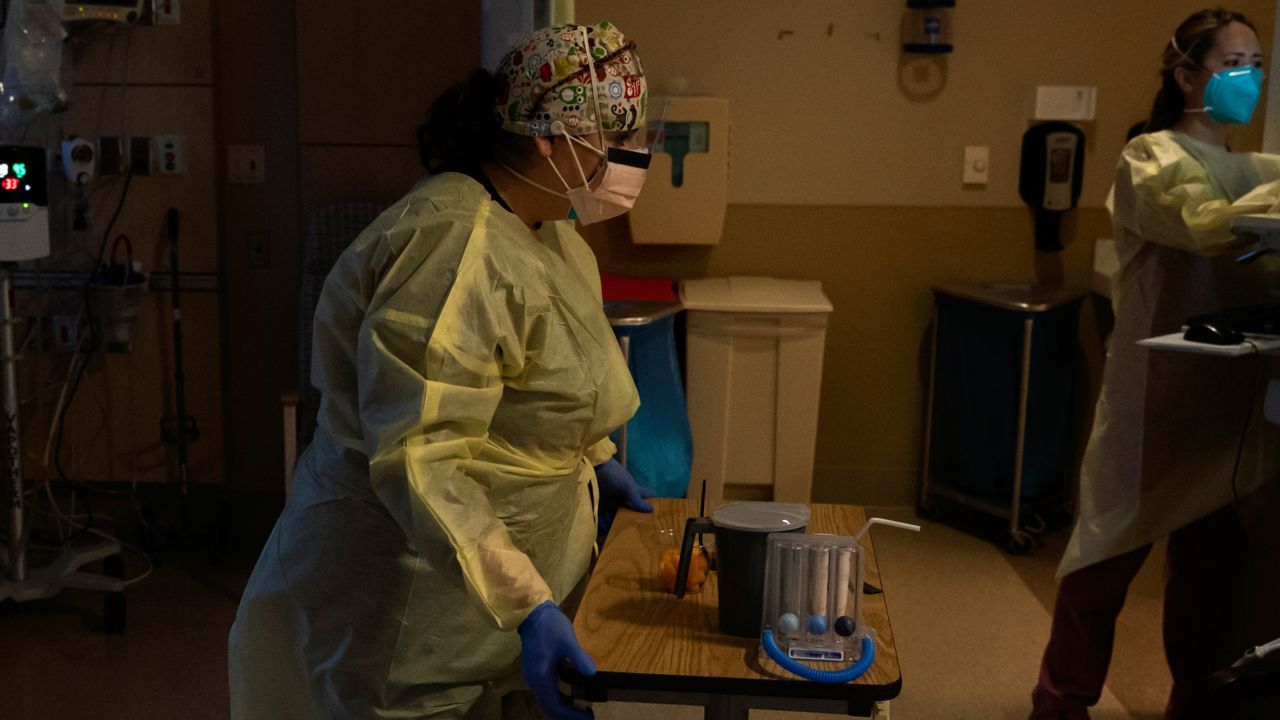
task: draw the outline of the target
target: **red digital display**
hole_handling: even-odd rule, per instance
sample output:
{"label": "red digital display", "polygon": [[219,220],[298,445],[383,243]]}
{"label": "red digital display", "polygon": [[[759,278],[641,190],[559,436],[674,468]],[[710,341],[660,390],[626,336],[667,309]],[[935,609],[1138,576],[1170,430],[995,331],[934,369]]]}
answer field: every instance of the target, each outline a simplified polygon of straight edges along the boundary
{"label": "red digital display", "polygon": [[47,206],[46,178],[45,171],[48,162],[46,150],[40,147],[18,146],[0,144],[0,205],[8,205],[26,203],[36,206]]}

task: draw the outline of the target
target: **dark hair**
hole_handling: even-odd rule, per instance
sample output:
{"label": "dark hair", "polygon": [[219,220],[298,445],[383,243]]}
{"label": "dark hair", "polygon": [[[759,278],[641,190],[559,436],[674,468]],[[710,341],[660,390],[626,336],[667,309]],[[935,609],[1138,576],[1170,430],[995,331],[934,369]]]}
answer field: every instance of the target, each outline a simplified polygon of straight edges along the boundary
{"label": "dark hair", "polygon": [[498,88],[495,76],[485,69],[477,69],[464,81],[447,90],[430,105],[425,122],[417,128],[417,144],[421,162],[430,174],[446,171],[473,172],[486,162],[496,159],[518,139],[513,134],[503,130],[494,108]]}
{"label": "dark hair", "polygon": [[1150,117],[1144,128],[1144,132],[1154,132],[1171,128],[1182,115],[1185,109],[1185,99],[1174,73],[1177,68],[1203,66],[1205,56],[1214,45],[1218,31],[1233,22],[1238,22],[1257,32],[1256,28],[1244,15],[1220,8],[1201,10],[1188,18],[1177,28],[1173,39],[1166,44],[1163,56],[1162,86],[1154,101]]}

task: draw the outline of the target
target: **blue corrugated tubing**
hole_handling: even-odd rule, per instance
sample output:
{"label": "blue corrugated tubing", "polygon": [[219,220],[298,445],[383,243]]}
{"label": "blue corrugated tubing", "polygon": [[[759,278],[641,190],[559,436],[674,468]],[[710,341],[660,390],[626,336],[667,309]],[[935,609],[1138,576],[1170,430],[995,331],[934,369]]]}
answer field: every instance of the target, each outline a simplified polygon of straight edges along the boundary
{"label": "blue corrugated tubing", "polygon": [[785,670],[804,679],[816,682],[835,684],[847,683],[858,678],[868,670],[874,661],[874,639],[869,636],[864,636],[861,645],[862,652],[859,660],[847,668],[837,671],[822,671],[804,665],[787,656],[776,643],[772,629],[766,627],[762,636],[762,643],[769,657]]}

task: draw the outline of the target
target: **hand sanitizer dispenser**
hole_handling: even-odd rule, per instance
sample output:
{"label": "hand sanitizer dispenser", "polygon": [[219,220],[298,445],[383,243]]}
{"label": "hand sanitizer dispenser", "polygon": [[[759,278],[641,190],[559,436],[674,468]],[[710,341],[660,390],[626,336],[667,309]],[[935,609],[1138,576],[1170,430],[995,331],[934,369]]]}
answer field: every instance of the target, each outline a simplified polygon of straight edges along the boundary
{"label": "hand sanitizer dispenser", "polygon": [[1081,192],[1085,139],[1082,130],[1068,123],[1050,122],[1033,126],[1023,136],[1019,193],[1024,202],[1033,208],[1035,219],[1035,240],[1037,249],[1043,251],[1059,251],[1063,249],[1060,239],[1060,221],[1062,214],[1076,207]]}
{"label": "hand sanitizer dispenser", "polygon": [[653,156],[643,191],[629,214],[632,240],[638,244],[717,244],[722,234],[728,193],[729,104],[723,97],[652,97],[649,104],[650,132],[656,132],[665,105],[665,124],[652,150]]}

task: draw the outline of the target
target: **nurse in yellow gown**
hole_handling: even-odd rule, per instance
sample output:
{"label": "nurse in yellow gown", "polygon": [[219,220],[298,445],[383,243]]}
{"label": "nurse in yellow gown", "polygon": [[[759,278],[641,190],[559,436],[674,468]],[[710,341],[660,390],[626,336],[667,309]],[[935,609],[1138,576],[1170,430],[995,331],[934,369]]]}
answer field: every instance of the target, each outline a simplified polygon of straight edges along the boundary
{"label": "nurse in yellow gown", "polygon": [[291,497],[253,572],[230,636],[230,680],[233,718],[487,718],[523,716],[533,703],[521,689],[521,662],[541,709],[554,717],[590,717],[554,694],[554,664],[564,657],[593,672],[561,610],[588,571],[597,529],[598,473],[607,499],[621,496],[636,510],[648,507],[631,478],[614,460],[609,437],[639,406],[636,391],[602,307],[598,272],[592,253],[566,217],[592,222],[626,211],[642,185],[648,156],[631,148],[643,138],[647,92],[635,48],[612,25],[546,27],[509,53],[494,76],[481,70],[435,103],[419,140],[430,174],[357,237],[327,278],[314,321],[313,382],[322,396],[315,438],[299,461]]}
{"label": "nurse in yellow gown", "polygon": [[1231,152],[1226,146],[1227,125],[1248,122],[1261,85],[1262,55],[1256,32],[1242,15],[1223,10],[1205,10],[1185,20],[1165,47],[1164,85],[1146,130],[1123,149],[1109,200],[1120,267],[1112,288],[1116,322],[1108,347],[1102,390],[1082,467],[1077,521],[1061,564],[1052,631],[1033,696],[1032,719],[1083,718],[1100,697],[1110,660],[1116,623],[1128,587],[1157,539],[1169,538],[1164,613],[1164,645],[1173,680],[1167,718],[1202,717],[1190,704],[1207,675],[1226,667],[1252,647],[1280,637],[1280,442],[1280,428],[1262,418],[1263,378],[1280,376],[1275,359],[1219,357],[1145,348],[1138,340],[1178,332],[1188,318],[1228,308],[1276,301],[1280,275],[1269,257],[1247,266],[1235,261],[1257,241],[1232,233],[1231,220],[1242,213],[1280,213],[1280,156]]}

